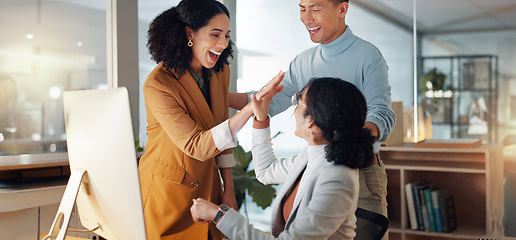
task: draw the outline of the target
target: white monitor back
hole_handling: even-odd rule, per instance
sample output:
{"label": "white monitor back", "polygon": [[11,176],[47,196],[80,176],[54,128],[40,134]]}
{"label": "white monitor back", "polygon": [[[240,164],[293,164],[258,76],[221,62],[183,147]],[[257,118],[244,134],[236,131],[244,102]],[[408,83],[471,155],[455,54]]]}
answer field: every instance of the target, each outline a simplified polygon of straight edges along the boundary
{"label": "white monitor back", "polygon": [[65,92],[63,96],[69,160],[72,174],[77,170],[86,172],[77,195],[77,206],[81,224],[88,229],[93,229],[100,225],[100,229],[94,232],[108,239],[139,240],[146,239],[146,235],[136,157],[128,94],[125,88],[118,89],[73,91]]}

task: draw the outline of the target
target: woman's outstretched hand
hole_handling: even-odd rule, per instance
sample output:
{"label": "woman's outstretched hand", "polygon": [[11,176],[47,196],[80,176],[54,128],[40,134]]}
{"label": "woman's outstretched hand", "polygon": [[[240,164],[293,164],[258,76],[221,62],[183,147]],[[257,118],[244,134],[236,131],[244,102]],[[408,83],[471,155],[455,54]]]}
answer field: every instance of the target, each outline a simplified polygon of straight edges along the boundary
{"label": "woman's outstretched hand", "polygon": [[256,98],[257,100],[261,100],[262,98],[263,97],[271,93],[273,93],[273,96],[284,88],[285,87],[281,86],[281,90],[277,91],[279,86],[279,85],[283,79],[284,75],[284,73],[285,72],[281,71],[274,77],[256,93]]}
{"label": "woman's outstretched hand", "polygon": [[267,119],[268,115],[268,111],[273,97],[284,89],[284,85],[279,85],[284,77],[284,72],[280,71],[277,75],[264,86],[259,92],[255,94],[251,94],[250,99],[251,97],[251,104],[254,113],[258,121],[263,121]]}

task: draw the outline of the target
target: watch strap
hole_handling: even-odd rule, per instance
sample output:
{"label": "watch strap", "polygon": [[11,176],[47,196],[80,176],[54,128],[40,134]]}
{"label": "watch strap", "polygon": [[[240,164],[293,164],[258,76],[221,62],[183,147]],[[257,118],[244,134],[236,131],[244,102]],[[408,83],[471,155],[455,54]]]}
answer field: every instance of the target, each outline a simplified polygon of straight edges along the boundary
{"label": "watch strap", "polygon": [[229,210],[229,207],[226,205],[220,205],[216,215],[213,222],[218,223],[219,219]]}

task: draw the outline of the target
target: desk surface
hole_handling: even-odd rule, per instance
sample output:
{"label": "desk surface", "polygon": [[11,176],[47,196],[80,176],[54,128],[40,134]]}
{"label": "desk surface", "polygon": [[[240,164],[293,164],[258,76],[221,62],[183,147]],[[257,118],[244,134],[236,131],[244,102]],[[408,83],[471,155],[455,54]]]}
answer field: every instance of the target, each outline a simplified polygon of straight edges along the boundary
{"label": "desk surface", "polygon": [[[90,240],[86,238],[73,237],[71,236],[66,236],[65,239],[66,240]],[[40,240],[44,238],[47,234],[48,233],[41,233],[40,236]]]}
{"label": "desk surface", "polygon": [[68,160],[68,156],[66,152],[64,153],[60,153],[38,154],[32,154],[9,156],[0,156],[0,170],[11,170],[33,168],[49,167],[60,166],[65,166],[69,164]]}

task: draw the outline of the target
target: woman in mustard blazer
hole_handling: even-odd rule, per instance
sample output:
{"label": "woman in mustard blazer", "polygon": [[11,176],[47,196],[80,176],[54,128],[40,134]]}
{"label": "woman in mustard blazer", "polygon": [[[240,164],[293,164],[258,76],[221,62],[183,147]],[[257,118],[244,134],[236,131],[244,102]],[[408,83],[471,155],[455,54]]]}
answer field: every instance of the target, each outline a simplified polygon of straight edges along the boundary
{"label": "woman in mustard blazer", "polygon": [[225,204],[236,208],[231,169],[236,163],[230,149],[236,145],[234,138],[237,132],[251,115],[252,111],[243,110],[228,121],[228,96],[230,72],[227,58],[232,55],[232,43],[229,37],[230,31],[229,12],[223,4],[214,0],[183,0],[177,6],[165,11],[154,19],[148,31],[148,47],[152,58],[159,64],[148,76],[143,87],[148,126],[148,140],[139,165],[140,180],[146,225],[148,239],[222,239],[223,235],[213,224],[201,224],[193,222],[189,210],[192,203],[191,199],[201,197],[216,204]]}

